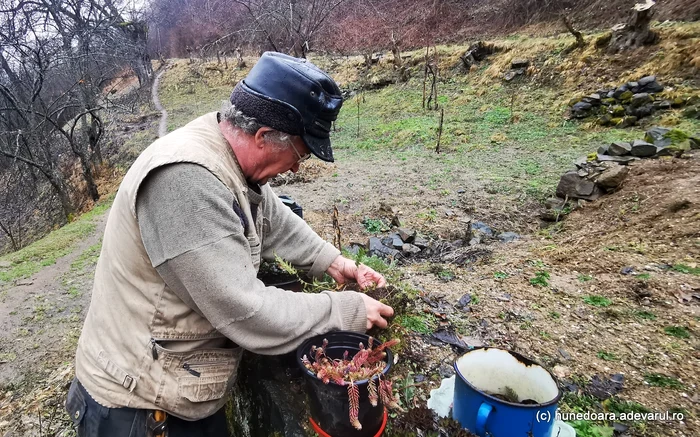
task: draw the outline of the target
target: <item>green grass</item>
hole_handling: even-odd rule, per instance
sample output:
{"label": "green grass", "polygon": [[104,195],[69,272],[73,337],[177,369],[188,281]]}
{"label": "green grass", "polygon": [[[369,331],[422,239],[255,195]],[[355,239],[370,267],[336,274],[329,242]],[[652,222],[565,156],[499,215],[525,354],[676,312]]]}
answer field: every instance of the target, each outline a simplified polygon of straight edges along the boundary
{"label": "green grass", "polygon": [[71,271],[79,271],[83,270],[86,265],[94,264],[99,256],[102,245],[101,241],[88,248],[71,263]]}
{"label": "green grass", "polygon": [[70,253],[76,243],[95,232],[96,226],[94,220],[105,212],[112,205],[114,194],[102,199],[91,211],[81,216],[72,222],[52,232],[40,240],[20,250],[1,257],[0,260],[8,261],[12,264],[9,269],[0,271],[0,283],[13,281],[19,279],[28,277],[39,271],[42,267],[55,264],[56,260]]}
{"label": "green grass", "polygon": [[668,326],[664,328],[664,332],[668,335],[673,336],[679,338],[689,338],[690,334],[686,328],[681,326]]}
{"label": "green grass", "polygon": [[669,388],[678,389],[683,389],[686,387],[674,377],[669,376],[656,373],[648,373],[644,375],[644,379],[649,385],[657,387]]}
{"label": "green grass", "polygon": [[590,305],[600,307],[607,307],[611,305],[612,301],[610,299],[603,296],[595,295],[590,295],[592,296],[587,296],[583,298],[584,302]]}
{"label": "green grass", "polygon": [[677,264],[672,267],[672,270],[678,272],[686,274],[696,275],[700,275],[700,268],[695,268],[682,264]]}

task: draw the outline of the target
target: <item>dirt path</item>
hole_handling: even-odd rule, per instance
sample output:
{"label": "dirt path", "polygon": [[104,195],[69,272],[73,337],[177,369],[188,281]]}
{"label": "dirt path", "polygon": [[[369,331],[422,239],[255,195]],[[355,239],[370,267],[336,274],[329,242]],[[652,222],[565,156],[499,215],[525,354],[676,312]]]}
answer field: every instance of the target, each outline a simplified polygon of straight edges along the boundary
{"label": "dirt path", "polygon": [[[40,363],[46,365],[56,359],[56,355],[63,356],[62,352],[76,340],[73,330],[80,328],[85,310],[89,304],[92,281],[92,273],[97,253],[89,254],[100,242],[103,233],[107,214],[95,219],[96,231],[75,246],[71,253],[57,260],[55,264],[44,268],[29,278],[17,281],[17,285],[3,291],[0,301],[0,342],[5,360],[0,360],[0,386],[15,385],[31,378],[30,372]],[[87,257],[83,262],[75,263],[80,258]]]}
{"label": "dirt path", "polygon": [[[11,436],[71,435],[70,426],[62,408],[66,387],[73,374],[73,362],[75,349],[86,311],[90,301],[94,270],[108,213],[94,219],[95,231],[75,245],[70,253],[31,276],[0,292],[0,435]],[[48,419],[39,420],[40,413]]]}
{"label": "dirt path", "polygon": [[161,112],[161,117],[160,119],[158,133],[159,137],[164,137],[167,133],[167,111],[162,105],[159,98],[158,94],[158,90],[160,82],[161,77],[165,72],[165,68],[163,67],[162,71],[158,74],[154,80],[152,87],[152,100],[156,109]]}

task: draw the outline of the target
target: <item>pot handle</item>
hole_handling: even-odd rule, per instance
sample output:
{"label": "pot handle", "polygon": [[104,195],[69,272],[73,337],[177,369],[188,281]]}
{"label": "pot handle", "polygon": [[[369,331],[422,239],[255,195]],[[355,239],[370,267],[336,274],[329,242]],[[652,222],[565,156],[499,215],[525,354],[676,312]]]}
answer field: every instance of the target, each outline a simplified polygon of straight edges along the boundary
{"label": "pot handle", "polygon": [[493,409],[493,406],[485,402],[481,404],[481,405],[477,413],[476,424],[476,434],[481,437],[485,437],[486,433],[485,426],[489,416]]}

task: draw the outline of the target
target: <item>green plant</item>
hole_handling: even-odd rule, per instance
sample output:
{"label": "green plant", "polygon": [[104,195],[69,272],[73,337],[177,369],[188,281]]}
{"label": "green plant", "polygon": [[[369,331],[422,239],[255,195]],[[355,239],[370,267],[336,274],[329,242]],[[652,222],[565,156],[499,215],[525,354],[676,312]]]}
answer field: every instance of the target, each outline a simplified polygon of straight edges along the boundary
{"label": "green plant", "polygon": [[677,264],[673,265],[672,270],[678,272],[686,274],[699,275],[700,275],[700,268],[695,268],[682,264]]}
{"label": "green plant", "polygon": [[455,279],[455,273],[450,270],[446,269],[442,269],[437,272],[437,277],[443,281],[447,282],[452,280]]}
{"label": "green plant", "polygon": [[577,437],[613,437],[614,433],[614,428],[608,426],[600,425],[594,425],[591,421],[583,420],[581,421],[574,421],[570,423],[572,427],[576,430]]}
{"label": "green plant", "polygon": [[437,212],[436,210],[432,208],[425,212],[421,212],[417,214],[418,217],[428,222],[434,222],[437,218]]}
{"label": "green plant", "polygon": [[609,306],[613,303],[610,299],[603,296],[595,295],[590,295],[592,296],[587,296],[583,299],[585,303],[586,303],[593,306],[601,307],[605,307]]}
{"label": "green plant", "polygon": [[[347,350],[341,359],[331,359],[325,354],[328,340],[324,339],[321,346],[312,346],[310,352],[310,358],[305,354],[302,358],[302,362],[306,368],[325,384],[333,383],[342,386],[347,386],[349,401],[349,419],[354,428],[361,430],[362,426],[358,419],[359,407],[359,387],[353,383],[357,381],[367,380],[369,402],[373,407],[377,407],[379,398],[387,409],[401,410],[398,397],[393,393],[392,382],[383,378],[383,371],[387,364],[385,360],[386,354],[385,349],[399,343],[397,339],[385,342],[373,348],[374,338],[370,337],[366,348],[361,342],[360,349],[350,360]],[[378,388],[374,378],[378,380]]]}
{"label": "green plant", "polygon": [[395,319],[395,323],[400,325],[409,330],[417,332],[423,334],[431,334],[433,330],[431,328],[429,323],[425,319],[415,315],[407,314],[401,314]]}
{"label": "green plant", "polygon": [[618,414],[627,413],[650,413],[651,410],[639,403],[631,401],[624,401],[616,397],[612,397],[602,402],[605,409],[610,412]]}
{"label": "green plant", "polygon": [[681,326],[668,326],[664,328],[664,332],[669,335],[679,338],[689,338],[690,334],[686,328]]}
{"label": "green plant", "polygon": [[582,282],[586,282],[592,280],[593,278],[593,276],[584,274],[580,274],[578,277],[578,280]]}
{"label": "green plant", "polygon": [[641,273],[636,275],[637,278],[643,281],[649,280],[651,278],[651,274],[647,273]]}
{"label": "green plant", "polygon": [[546,287],[549,285],[548,280],[550,278],[550,274],[546,271],[545,270],[541,270],[536,273],[534,277],[529,280],[530,284],[536,286]]}
{"label": "green plant", "polygon": [[493,273],[494,278],[497,279],[505,279],[509,277],[510,276],[506,273],[501,271],[497,271]]}
{"label": "green plant", "polygon": [[647,311],[641,310],[643,311],[639,311],[635,312],[635,317],[646,320],[654,320],[658,317],[656,315],[648,311]]}
{"label": "green plant", "polygon": [[613,353],[609,353],[604,351],[600,351],[597,353],[597,357],[604,360],[609,361],[616,361],[618,360],[617,356]]}
{"label": "green plant", "polygon": [[549,314],[551,318],[555,319],[559,319],[561,316],[559,312],[555,311],[551,311]]}
{"label": "green plant", "polygon": [[366,231],[371,234],[376,234],[385,231],[389,229],[381,219],[376,219],[366,218],[361,222],[364,226]]}
{"label": "green plant", "polygon": [[683,389],[684,385],[679,381],[676,378],[656,373],[646,373],[644,376],[645,381],[651,386],[672,388],[675,389]]}

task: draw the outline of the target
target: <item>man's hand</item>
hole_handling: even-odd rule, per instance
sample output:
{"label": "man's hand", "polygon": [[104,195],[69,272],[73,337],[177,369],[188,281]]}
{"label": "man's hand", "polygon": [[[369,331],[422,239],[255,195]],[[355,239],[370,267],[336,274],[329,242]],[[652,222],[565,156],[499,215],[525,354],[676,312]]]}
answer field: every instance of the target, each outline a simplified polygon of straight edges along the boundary
{"label": "man's hand", "polygon": [[340,255],[339,255],[326,271],[337,283],[342,284],[350,280],[355,280],[362,290],[374,284],[378,287],[382,287],[386,286],[386,281],[383,276],[369,267],[363,264],[357,264],[353,261]]}
{"label": "man's hand", "polygon": [[368,330],[375,326],[382,328],[386,328],[388,325],[388,321],[383,317],[389,317],[393,316],[394,312],[392,308],[364,294],[360,294],[364,302],[367,316],[367,320],[366,329]]}

